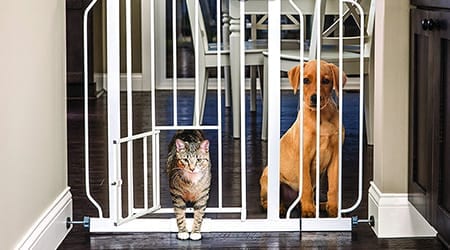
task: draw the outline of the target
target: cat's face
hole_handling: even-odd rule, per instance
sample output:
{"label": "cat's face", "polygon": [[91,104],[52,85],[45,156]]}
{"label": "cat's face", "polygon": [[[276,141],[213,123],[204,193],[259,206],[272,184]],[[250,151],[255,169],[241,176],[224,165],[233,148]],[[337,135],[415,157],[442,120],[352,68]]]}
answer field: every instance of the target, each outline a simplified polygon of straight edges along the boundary
{"label": "cat's face", "polygon": [[209,168],[209,141],[205,140],[199,143],[191,143],[185,142],[177,138],[176,142],[176,146],[177,166],[182,169],[183,169],[192,173],[198,173]]}

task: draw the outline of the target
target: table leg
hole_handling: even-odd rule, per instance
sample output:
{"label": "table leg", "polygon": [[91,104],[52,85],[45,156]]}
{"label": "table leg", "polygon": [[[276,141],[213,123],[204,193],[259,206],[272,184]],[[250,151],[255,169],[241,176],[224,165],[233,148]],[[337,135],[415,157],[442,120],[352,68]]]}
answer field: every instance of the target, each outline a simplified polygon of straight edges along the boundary
{"label": "table leg", "polygon": [[262,123],[262,130],[261,139],[265,141],[267,140],[268,130],[268,93],[267,89],[268,89],[267,83],[268,75],[268,56],[264,56],[263,83],[263,85],[262,90],[263,94]]}
{"label": "table leg", "polygon": [[[222,20],[223,24],[222,31],[223,46],[225,50],[229,50],[230,23],[229,10],[228,1],[222,1]],[[224,84],[225,96],[225,107],[230,107],[231,105],[231,88],[230,71],[230,67],[228,66],[224,66],[224,78],[225,86]]]}
{"label": "table leg", "polygon": [[235,0],[231,0],[230,3],[230,68],[231,74],[232,96],[233,122],[233,138],[240,138],[240,78],[240,30],[239,1]]}

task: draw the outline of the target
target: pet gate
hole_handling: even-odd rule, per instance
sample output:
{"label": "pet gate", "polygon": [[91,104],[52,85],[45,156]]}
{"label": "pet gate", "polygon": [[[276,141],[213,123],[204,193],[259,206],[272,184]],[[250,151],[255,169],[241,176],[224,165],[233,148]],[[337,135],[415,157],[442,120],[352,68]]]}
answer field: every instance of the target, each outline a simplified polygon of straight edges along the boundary
{"label": "pet gate", "polygon": [[[126,91],[121,94],[120,81],[120,31],[119,26],[120,12],[118,0],[106,0],[107,25],[108,141],[108,178],[109,192],[108,217],[103,215],[105,208],[100,206],[90,193],[89,176],[88,99],[85,97],[85,156],[86,192],[89,199],[98,210],[98,217],[90,217],[89,228],[91,232],[176,232],[177,228],[172,207],[161,205],[161,199],[163,186],[162,180],[166,173],[159,169],[164,169],[165,162],[161,162],[160,154],[167,152],[165,148],[161,151],[161,134],[180,129],[201,129],[216,135],[217,141],[217,170],[217,206],[208,206],[202,228],[203,232],[262,231],[350,231],[357,220],[351,217],[343,217],[343,213],[348,214],[358,207],[362,197],[362,110],[364,87],[363,81],[364,17],[364,12],[357,0],[339,0],[339,16],[337,20],[339,36],[339,56],[338,67],[343,68],[343,24],[344,10],[352,6],[361,17],[359,26],[361,31],[359,49],[360,104],[359,111],[359,176],[357,201],[349,208],[342,208],[342,160],[339,165],[338,218],[321,218],[317,204],[315,218],[290,218],[291,212],[299,201],[302,193],[302,178],[300,178],[300,189],[298,197],[288,210],[286,218],[280,218],[279,213],[280,186],[279,188],[280,122],[272,122],[268,123],[268,205],[266,218],[255,219],[247,217],[246,149],[245,74],[244,37],[240,43],[240,78],[241,82],[240,99],[242,103],[240,113],[241,146],[240,181],[240,206],[225,206],[223,199],[222,133],[222,95],[221,56],[222,26],[217,24],[217,101],[216,105],[217,119],[214,125],[201,125],[202,84],[199,80],[199,22],[198,18],[201,14],[199,1],[195,1],[196,24],[193,33],[195,52],[195,74],[194,115],[191,125],[184,125],[178,121],[178,86],[176,72],[177,47],[175,41],[173,46],[174,70],[171,111],[157,109],[155,101],[156,87],[155,35],[156,30],[155,13],[155,0],[143,0],[150,10],[150,54],[144,56],[150,56],[150,102],[145,104],[151,111],[148,131],[133,134],[133,103],[131,71],[131,0],[126,0],[125,9],[126,81]],[[285,4],[299,16],[300,32],[300,48],[298,52],[298,64],[304,65],[304,49],[305,17],[302,11],[301,1],[268,0],[268,34],[270,38],[268,46],[268,83],[268,115],[270,121],[280,121],[280,25],[281,4]],[[313,37],[316,41],[317,59],[321,58],[321,13],[325,1],[314,0],[314,17],[316,30]],[[252,1],[237,1],[240,9],[240,33],[245,35],[245,6]],[[339,98],[339,119],[340,123],[339,136],[339,154],[342,159],[342,98]],[[166,124],[157,124],[156,117],[173,114]],[[212,214],[234,214],[234,218],[207,218]],[[316,179],[320,180],[319,165],[320,153],[316,154]],[[217,20],[222,20],[221,1],[217,0]],[[320,185],[316,187],[315,203],[319,204]],[[339,74],[340,81],[339,96],[342,97],[342,69]],[[177,0],[172,0],[173,12],[172,19],[176,18],[175,10]],[[86,24],[88,14],[96,0],[86,10],[84,20]],[[303,79],[300,78],[300,96],[303,96]],[[121,134],[121,118],[127,122]],[[126,110],[121,109],[122,99],[126,99]],[[300,159],[302,159],[303,146],[300,142]],[[320,116],[320,109],[317,109],[317,120]],[[319,135],[316,142],[319,153]],[[188,229],[193,220],[188,219]],[[300,134],[299,143],[303,138],[303,133]],[[303,67],[299,67],[302,71],[300,75],[303,78]],[[316,75],[320,77],[320,66]],[[174,19],[172,29],[176,30]],[[302,106],[300,117],[303,121]],[[301,177],[303,167],[299,167]],[[187,213],[192,213],[193,209],[188,209]],[[85,59],[87,54],[85,41]],[[319,123],[316,129],[320,131]]]}

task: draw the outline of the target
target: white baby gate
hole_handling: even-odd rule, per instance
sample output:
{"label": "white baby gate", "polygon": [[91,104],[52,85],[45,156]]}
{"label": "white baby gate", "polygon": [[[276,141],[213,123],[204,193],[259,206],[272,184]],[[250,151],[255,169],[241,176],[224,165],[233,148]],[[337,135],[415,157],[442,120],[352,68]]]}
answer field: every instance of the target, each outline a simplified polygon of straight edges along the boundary
{"label": "white baby gate", "polygon": [[[131,75],[131,0],[126,0],[125,9],[126,43],[126,65],[127,135],[121,138],[120,117],[120,73],[119,0],[107,0],[107,64],[108,100],[107,104],[108,120],[108,159],[109,217],[103,216],[103,209],[90,193],[89,176],[87,73],[87,50],[86,29],[87,15],[97,0],[94,0],[85,11],[85,47],[85,169],[86,191],[88,199],[94,204],[98,211],[98,217],[90,217],[89,228],[91,232],[176,232],[177,228],[172,207],[161,207],[161,176],[167,173],[160,173],[160,143],[160,132],[182,129],[199,129],[217,132],[218,148],[218,168],[218,206],[206,208],[206,217],[202,226],[202,231],[207,232],[293,231],[350,231],[357,219],[349,217],[342,217],[342,213],[349,213],[359,206],[362,198],[362,115],[364,86],[363,82],[364,14],[362,7],[354,0],[339,0],[339,69],[343,64],[343,1],[355,5],[361,15],[360,66],[359,148],[359,170],[358,197],[356,203],[350,208],[342,209],[342,160],[339,160],[339,173],[338,218],[319,218],[319,205],[316,205],[316,218],[290,218],[290,212],[299,201],[303,190],[299,191],[299,196],[289,209],[287,218],[279,218],[279,182],[280,122],[272,122],[268,124],[268,198],[267,219],[247,219],[246,179],[245,76],[244,38],[241,39],[240,61],[241,91],[241,167],[240,172],[241,194],[241,205],[236,207],[227,207],[223,205],[222,160],[222,110],[221,91],[222,87],[221,76],[221,25],[217,24],[217,65],[217,124],[205,126],[200,124],[198,55],[199,37],[198,22],[193,33],[195,44],[196,69],[193,125],[183,126],[178,124],[176,63],[177,53],[176,42],[173,42],[173,123],[168,125],[160,125],[156,124],[155,91],[155,0],[144,0],[149,2],[151,19],[150,26],[151,104],[151,130],[143,133],[133,134],[132,84]],[[280,28],[281,0],[268,0],[269,29],[267,34],[270,38],[268,47],[269,67],[268,83],[269,121],[280,121]],[[142,206],[137,206],[135,198],[134,170],[141,167],[143,175]],[[301,10],[292,0],[288,0],[300,17],[300,37],[299,64],[303,65],[304,17]],[[208,219],[208,213],[220,214],[225,213],[240,214],[240,218],[230,219]],[[339,154],[342,159],[342,99],[339,97],[339,119],[340,123],[339,134]],[[240,32],[245,35],[245,1],[240,1]],[[137,166],[134,161],[136,145],[142,145],[142,166]],[[320,12],[321,0],[316,0],[315,17],[320,28]],[[176,29],[176,0],[172,0],[173,31]],[[122,173],[121,152],[126,149],[126,173]],[[321,58],[320,29],[317,33],[317,59]],[[126,214],[122,206],[122,189],[127,191]],[[315,179],[320,180],[319,165],[320,156],[318,152],[316,157],[317,171]],[[173,214],[170,216],[151,218],[141,218],[150,214]],[[221,20],[220,0],[217,0],[217,21]],[[316,188],[315,204],[319,204],[320,184]],[[340,71],[339,96],[342,97],[342,71]],[[196,0],[195,9],[198,18],[200,4]],[[303,94],[303,79],[300,80],[300,98]],[[302,159],[303,146],[300,142],[300,159]],[[300,107],[301,117],[301,132],[303,123],[302,107]],[[317,67],[317,74],[319,79],[321,67]],[[127,175],[127,182],[123,181],[122,175]],[[320,109],[317,109],[317,120],[320,116]],[[192,223],[192,219],[188,219],[188,227]],[[317,137],[317,152],[320,145]],[[303,78],[303,66],[301,68],[301,78]],[[172,41],[176,41],[175,31]],[[302,142],[302,132],[298,141]],[[317,130],[320,131],[320,126],[317,122]],[[300,177],[300,190],[303,184]],[[302,167],[299,167],[301,176]],[[187,210],[192,213],[192,209]]]}

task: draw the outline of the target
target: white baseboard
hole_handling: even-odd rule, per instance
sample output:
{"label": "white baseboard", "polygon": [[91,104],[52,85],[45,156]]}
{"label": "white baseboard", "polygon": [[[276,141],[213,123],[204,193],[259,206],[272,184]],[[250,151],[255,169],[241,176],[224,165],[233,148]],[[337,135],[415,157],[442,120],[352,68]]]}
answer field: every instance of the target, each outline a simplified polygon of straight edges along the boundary
{"label": "white baseboard", "polygon": [[[133,91],[150,91],[150,85],[143,82],[143,78],[141,73],[132,73],[132,87]],[[101,91],[102,89],[107,90],[107,73],[94,73],[94,80],[97,84],[97,92]],[[179,89],[187,90],[193,90],[195,83],[193,78],[181,78],[177,80],[177,84]],[[349,77],[347,83],[344,87],[344,90],[349,91],[359,91],[359,77]],[[171,90],[173,85],[172,79],[166,79],[157,83],[156,89],[160,90]],[[126,91],[126,74],[120,74],[120,91]],[[281,78],[281,89],[286,90],[290,90],[291,86],[287,78]],[[209,89],[217,89],[216,77],[209,79]],[[246,89],[250,90],[250,79],[246,79]],[[259,89],[259,80],[257,80],[257,89]],[[222,80],[222,89],[224,83]]]}
{"label": "white baseboard", "polygon": [[408,193],[382,193],[372,181],[369,190],[369,217],[373,216],[375,220],[375,224],[372,228],[376,235],[380,238],[392,238],[415,237],[435,237],[437,233],[435,229],[431,226],[408,200]]}
{"label": "white baseboard", "polygon": [[66,217],[72,217],[72,196],[70,192],[70,188],[66,188],[55,200],[54,202],[45,212],[33,225],[26,234],[17,246],[16,249],[38,249],[36,250],[45,249],[56,249],[64,239],[72,228],[71,225],[68,229],[66,226]]}
{"label": "white baseboard", "polygon": [[[132,87],[133,91],[148,91],[150,90],[150,86],[144,86],[141,73],[133,73],[131,77],[132,79]],[[97,92],[108,89],[107,78],[107,74],[105,73],[94,73],[94,80],[96,83],[97,88]],[[120,74],[120,90],[122,91],[126,91],[126,81],[127,79],[126,74],[121,73],[123,74]]]}

